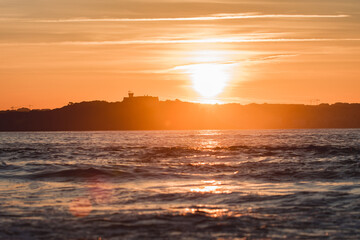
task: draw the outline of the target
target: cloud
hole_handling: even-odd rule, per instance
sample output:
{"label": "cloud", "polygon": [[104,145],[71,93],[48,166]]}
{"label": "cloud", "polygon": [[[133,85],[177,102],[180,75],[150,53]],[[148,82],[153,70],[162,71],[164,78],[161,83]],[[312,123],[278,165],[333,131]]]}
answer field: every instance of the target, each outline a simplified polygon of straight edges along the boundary
{"label": "cloud", "polygon": [[247,62],[259,62],[270,61],[277,60],[282,58],[295,57],[300,55],[298,54],[279,54],[275,55],[271,55],[260,57],[248,59]]}
{"label": "cloud", "polygon": [[185,44],[208,43],[258,43],[281,42],[324,42],[347,41],[360,41],[360,38],[263,38],[259,39],[239,38],[208,38],[206,39],[161,39],[139,40],[130,40],[108,41],[75,41],[53,42],[24,43],[0,43],[0,46],[26,45],[36,46],[53,45],[115,45],[141,45],[164,44]]}
{"label": "cloud", "polygon": [[43,23],[60,23],[93,22],[150,22],[173,21],[204,21],[227,20],[246,19],[269,18],[345,18],[350,16],[342,14],[332,15],[316,15],[294,14],[266,14],[244,13],[224,13],[220,14],[215,14],[206,16],[186,17],[159,18],[81,18],[59,19],[54,19],[32,20],[17,20],[21,21],[25,21]]}
{"label": "cloud", "polygon": [[177,66],[168,70],[169,71],[187,70],[197,66],[206,65],[218,65],[229,66],[233,66],[246,63],[256,63],[279,60],[283,58],[294,57],[299,56],[299,54],[273,54],[275,55],[260,56],[252,58],[238,60],[224,61],[215,61],[199,63],[190,64]]}

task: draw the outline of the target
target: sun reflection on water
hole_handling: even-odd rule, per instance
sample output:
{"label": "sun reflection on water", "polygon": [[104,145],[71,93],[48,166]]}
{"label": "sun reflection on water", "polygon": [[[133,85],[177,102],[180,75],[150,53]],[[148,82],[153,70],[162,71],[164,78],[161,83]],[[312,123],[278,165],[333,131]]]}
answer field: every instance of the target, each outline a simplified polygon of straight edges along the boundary
{"label": "sun reflection on water", "polygon": [[182,215],[195,214],[201,214],[205,215],[209,217],[215,218],[229,216],[233,215],[233,214],[229,209],[223,208],[216,208],[212,209],[212,208],[201,207],[199,208],[186,208],[181,211]]}
{"label": "sun reflection on water", "polygon": [[223,187],[221,181],[211,180],[205,180],[207,181],[202,181],[202,185],[197,187],[193,188],[190,189],[190,192],[197,193],[209,193],[216,194],[231,193],[231,191]]}
{"label": "sun reflection on water", "polygon": [[191,192],[206,193],[223,193],[218,189],[221,187],[217,186],[202,186],[204,187],[195,188],[191,189]]}

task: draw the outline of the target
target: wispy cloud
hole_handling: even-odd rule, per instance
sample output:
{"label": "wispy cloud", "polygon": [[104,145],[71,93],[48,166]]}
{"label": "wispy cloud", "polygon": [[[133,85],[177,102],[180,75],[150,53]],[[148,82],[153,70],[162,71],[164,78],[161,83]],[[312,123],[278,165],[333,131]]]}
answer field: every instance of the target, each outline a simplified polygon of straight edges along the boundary
{"label": "wispy cloud", "polygon": [[148,40],[131,40],[109,41],[75,41],[53,42],[24,43],[0,43],[0,45],[4,46],[15,45],[31,45],[35,46],[50,45],[140,45],[163,44],[185,44],[208,43],[257,43],[280,42],[324,42],[347,41],[360,41],[360,38],[287,38],[255,39],[250,39],[242,38],[238,39],[234,38],[209,38],[207,39],[164,39],[158,40],[154,39]]}
{"label": "wispy cloud", "polygon": [[299,56],[299,54],[277,54],[275,55],[271,55],[260,57],[253,58],[247,59],[247,62],[260,62],[271,61],[278,60],[283,58],[294,57]]}
{"label": "wispy cloud", "polygon": [[226,13],[221,14],[215,14],[206,16],[186,17],[161,18],[81,18],[59,19],[53,19],[31,20],[22,20],[25,21],[44,23],[64,23],[87,22],[149,22],[172,21],[204,21],[227,20],[245,19],[268,18],[345,18],[350,16],[342,14],[332,15],[316,15],[294,14],[267,14],[245,13],[232,13],[230,14]]}
{"label": "wispy cloud", "polygon": [[173,68],[167,70],[168,72],[182,70],[187,69],[201,65],[214,65],[235,66],[241,64],[254,63],[258,63],[272,61],[280,60],[281,59],[286,58],[299,56],[299,54],[273,54],[275,55],[259,56],[251,58],[237,60],[223,61],[214,61],[199,63],[190,64],[177,66]]}

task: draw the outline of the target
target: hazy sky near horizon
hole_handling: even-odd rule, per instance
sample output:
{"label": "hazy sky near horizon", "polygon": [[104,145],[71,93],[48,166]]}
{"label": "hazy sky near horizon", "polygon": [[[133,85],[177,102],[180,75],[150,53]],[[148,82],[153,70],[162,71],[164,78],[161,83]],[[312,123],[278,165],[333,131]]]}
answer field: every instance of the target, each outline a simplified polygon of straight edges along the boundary
{"label": "hazy sky near horizon", "polygon": [[[156,0],[4,0],[0,0],[0,110],[14,107],[49,108],[64,106],[69,102],[96,100],[119,101],[130,89],[137,95],[150,94],[165,99],[206,102],[211,101],[249,103],[309,103],[316,98],[321,102],[360,102],[360,0]],[[224,77],[223,89],[217,96],[207,97],[198,90],[206,85],[194,86],[194,79],[203,77],[206,72]]]}

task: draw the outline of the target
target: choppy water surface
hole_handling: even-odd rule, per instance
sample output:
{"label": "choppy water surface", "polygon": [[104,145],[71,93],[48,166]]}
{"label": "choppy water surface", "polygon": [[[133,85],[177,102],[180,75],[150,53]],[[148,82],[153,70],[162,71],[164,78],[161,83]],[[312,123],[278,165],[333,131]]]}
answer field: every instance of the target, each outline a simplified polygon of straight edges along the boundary
{"label": "choppy water surface", "polygon": [[360,130],[343,130],[274,130],[252,131],[160,131],[138,132],[90,132],[22,133],[0,133],[0,239],[237,239],[360,239]]}

